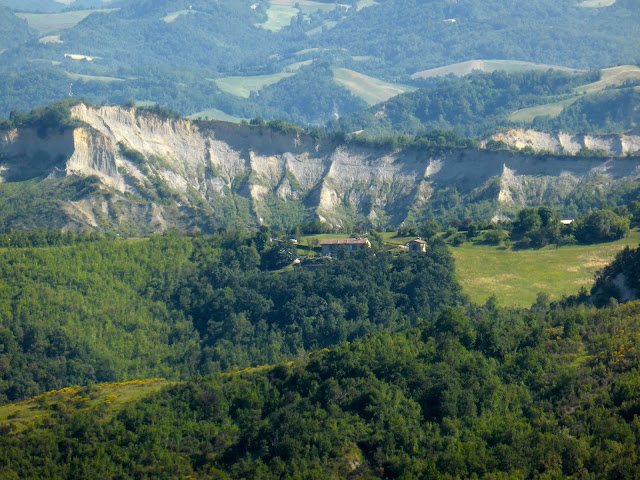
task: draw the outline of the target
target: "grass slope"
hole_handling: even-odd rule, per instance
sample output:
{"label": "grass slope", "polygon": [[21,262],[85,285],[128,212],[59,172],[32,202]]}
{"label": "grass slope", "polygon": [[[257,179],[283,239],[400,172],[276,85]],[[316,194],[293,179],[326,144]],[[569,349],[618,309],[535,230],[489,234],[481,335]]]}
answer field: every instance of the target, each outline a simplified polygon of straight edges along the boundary
{"label": "grass slope", "polygon": [[512,113],[509,117],[509,121],[518,122],[529,123],[539,116],[548,116],[552,118],[558,117],[564,110],[568,106],[574,103],[581,97],[572,97],[561,101],[518,110]]}
{"label": "grass slope", "polygon": [[318,11],[322,11],[326,12],[335,9],[336,5],[332,3],[321,3],[308,0],[271,0],[269,9],[267,11],[267,21],[257,25],[265,29],[277,32],[290,25],[292,19],[300,13],[307,15]]}
{"label": "grass slope", "polygon": [[602,70],[602,76],[599,81],[577,87],[574,90],[575,95],[559,101],[519,110],[513,112],[508,119],[515,122],[532,122],[537,116],[550,116],[552,119],[558,117],[566,108],[582,98],[591,95],[596,94],[608,88],[613,88],[622,86],[627,81],[640,81],[640,67],[632,65],[625,65]]}
{"label": "grass slope", "polygon": [[124,82],[126,80],[120,78],[104,76],[98,76],[78,74],[73,73],[69,72],[64,72],[73,80],[90,81],[94,81],[106,83],[120,82]]}
{"label": "grass slope", "polygon": [[598,8],[607,7],[611,6],[615,4],[617,0],[585,0],[578,4],[579,7],[586,8]]}
{"label": "grass slope", "polygon": [[223,92],[243,98],[249,98],[251,92],[256,92],[267,86],[277,83],[281,80],[294,75],[293,72],[284,71],[276,74],[242,77],[243,76],[234,76],[226,77],[214,80],[216,84]]}
{"label": "grass slope", "polygon": [[640,242],[640,232],[634,230],[629,237],[612,243],[544,248],[539,250],[525,250],[515,251],[496,247],[467,244],[451,249],[456,265],[456,272],[464,293],[470,296],[471,301],[482,304],[492,295],[496,295],[500,304],[504,306],[528,306],[535,302],[538,293],[546,293],[553,301],[565,295],[577,294],[581,287],[591,288],[596,272],[612,261],[616,254],[627,245],[634,246]]}
{"label": "grass slope", "polygon": [[242,118],[230,115],[218,109],[211,108],[193,114],[187,117],[188,119],[196,120],[200,118],[204,119],[213,120],[219,120],[226,121],[234,123],[239,123],[243,120]]}
{"label": "grass slope", "polygon": [[163,379],[154,379],[150,380],[139,380],[117,383],[107,383],[89,387],[74,386],[48,392],[33,398],[21,402],[0,407],[0,425],[10,425],[14,433],[27,429],[33,422],[51,415],[52,406],[70,405],[77,409],[89,409],[104,404],[106,408],[105,415],[110,416],[120,411],[128,404],[135,402],[156,391],[171,384]]}
{"label": "grass slope", "polygon": [[20,13],[15,15],[26,20],[30,27],[42,34],[46,34],[74,27],[93,13],[101,12],[106,13],[117,11],[117,9],[95,9],[91,10],[85,10],[71,11],[62,13],[46,14],[42,14]]}
{"label": "grass slope", "polygon": [[554,70],[570,72],[576,72],[576,70],[567,67],[552,65],[541,64],[530,62],[511,60],[471,60],[441,67],[426,70],[415,73],[410,77],[414,79],[423,79],[439,77],[445,77],[452,74],[456,76],[465,76],[477,71],[488,73],[499,70],[511,73],[535,70],[541,70],[545,71],[550,69]]}
{"label": "grass slope", "polygon": [[364,75],[349,69],[341,68],[333,68],[334,78],[335,83],[348,89],[354,95],[361,98],[370,105],[374,105],[387,100],[397,95],[416,90],[414,87],[397,84],[393,84],[371,77]]}

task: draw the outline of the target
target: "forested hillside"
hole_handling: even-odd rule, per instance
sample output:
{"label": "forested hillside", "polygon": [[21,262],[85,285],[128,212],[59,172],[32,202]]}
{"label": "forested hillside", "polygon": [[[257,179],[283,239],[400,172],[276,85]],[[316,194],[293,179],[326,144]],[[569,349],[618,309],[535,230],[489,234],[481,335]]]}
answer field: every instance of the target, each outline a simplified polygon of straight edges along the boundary
{"label": "forested hillside", "polygon": [[404,330],[461,300],[460,288],[454,280],[452,260],[444,245],[431,248],[426,256],[395,256],[367,251],[337,259],[311,272],[299,268],[274,273],[293,261],[290,242],[272,242],[270,232],[264,229],[253,235],[232,231],[210,237],[155,236],[147,240],[124,240],[40,231],[33,234],[12,233],[0,235],[0,337],[0,403],[10,402],[69,385],[161,377],[175,380],[223,370],[275,362],[377,332]]}
{"label": "forested hillside", "polygon": [[450,308],[402,334],[377,334],[269,368],[210,377],[166,388],[128,406],[112,409],[117,396],[103,398],[109,386],[71,390],[74,399],[56,401],[64,392],[1,410],[3,435],[0,439],[0,474],[7,478],[179,478],[404,478],[428,479],[445,478],[636,478],[639,473],[638,366],[640,307],[638,303],[599,309],[591,307],[552,308],[541,298],[530,310],[498,310],[493,302],[465,309]]}
{"label": "forested hillside", "polygon": [[0,38],[0,54],[5,50],[19,46],[31,39],[35,36],[35,32],[29,30],[27,22],[15,16],[10,9],[0,5],[0,30],[2,34]]}

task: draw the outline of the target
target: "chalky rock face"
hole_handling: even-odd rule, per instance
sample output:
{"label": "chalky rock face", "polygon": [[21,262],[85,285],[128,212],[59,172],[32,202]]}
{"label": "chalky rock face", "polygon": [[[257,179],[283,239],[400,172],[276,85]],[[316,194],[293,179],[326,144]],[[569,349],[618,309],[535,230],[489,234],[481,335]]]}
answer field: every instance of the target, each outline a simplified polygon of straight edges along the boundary
{"label": "chalky rock face", "polygon": [[[32,129],[0,131],[0,181],[11,182],[38,179],[91,177],[100,186],[76,198],[63,200],[60,206],[67,214],[69,228],[90,227],[132,233],[149,233],[172,228],[209,230],[223,226],[268,224],[286,226],[314,217],[337,226],[360,221],[382,226],[396,226],[419,215],[441,192],[454,192],[458,202],[488,200],[497,219],[528,205],[561,203],[580,188],[613,189],[620,181],[639,178],[638,161],[624,154],[640,150],[640,138],[619,136],[594,137],[519,131],[506,132],[493,138],[520,149],[529,144],[539,151],[555,153],[523,154],[511,151],[460,150],[438,155],[417,149],[393,151],[353,145],[336,145],[326,141],[318,142],[309,134],[280,132],[267,127],[216,122],[202,124],[184,119],[162,119],[154,115],[120,107],[89,107],[82,104],[73,107],[72,116],[87,126],[60,131],[38,132]],[[609,157],[575,157],[569,154],[583,147],[605,150]]]}

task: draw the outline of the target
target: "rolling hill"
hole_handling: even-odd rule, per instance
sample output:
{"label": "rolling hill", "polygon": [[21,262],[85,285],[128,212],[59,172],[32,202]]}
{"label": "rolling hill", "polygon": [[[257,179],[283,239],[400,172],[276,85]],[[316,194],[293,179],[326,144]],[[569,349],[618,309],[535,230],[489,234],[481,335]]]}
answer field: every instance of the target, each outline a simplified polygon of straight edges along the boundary
{"label": "rolling hill", "polygon": [[571,73],[556,70],[534,71],[507,74],[501,71],[490,73],[474,73],[459,79],[441,79],[433,86],[397,96],[363,111],[347,115],[330,125],[349,132],[363,131],[364,135],[374,136],[394,134],[415,135],[434,129],[452,130],[463,135],[481,137],[507,127],[532,127],[537,130],[600,133],[622,133],[632,130],[638,124],[640,99],[637,88],[640,83],[640,69],[636,66],[628,65],[587,73]]}
{"label": "rolling hill", "polygon": [[[349,81],[354,91],[372,91],[366,100],[369,104],[387,97],[374,93],[388,84],[403,89],[420,86],[426,81],[411,77],[415,72],[460,63],[453,70],[474,68],[470,59],[484,59],[484,68],[514,70],[560,65],[570,70],[587,70],[636,61],[638,12],[631,0],[620,0],[604,8],[587,8],[540,0],[517,6],[504,0],[479,3],[466,0],[448,4],[413,0],[376,2],[317,2],[222,0],[214,3],[201,0],[124,0],[117,3],[70,3],[68,8],[56,2],[30,2],[23,9],[43,8],[42,12],[20,12],[39,32],[41,42],[32,42],[26,37],[7,45],[0,64],[0,81],[12,87],[0,96],[0,113],[6,115],[15,108],[24,109],[68,96],[69,86],[56,75],[61,71],[87,76],[75,83],[73,93],[98,102],[155,101],[188,115],[213,108],[239,118],[282,118],[299,123],[321,125],[334,116],[352,113],[354,108],[340,99],[334,109],[321,105],[344,94],[340,85],[326,82],[322,73],[317,81],[306,76],[293,75],[283,87],[301,93],[299,102],[293,104],[268,94],[269,101],[262,100],[262,84],[250,84],[260,78],[274,80],[289,65],[302,61],[329,64],[342,84]],[[244,97],[251,91],[261,94],[248,98],[237,97],[226,79],[233,79],[232,83],[251,85],[242,91]],[[88,80],[93,77],[123,78],[124,82],[116,88]],[[309,97],[321,97],[310,108]],[[86,8],[107,7],[108,13]],[[94,58],[89,62],[72,58]],[[32,95],[36,83],[39,94]]]}

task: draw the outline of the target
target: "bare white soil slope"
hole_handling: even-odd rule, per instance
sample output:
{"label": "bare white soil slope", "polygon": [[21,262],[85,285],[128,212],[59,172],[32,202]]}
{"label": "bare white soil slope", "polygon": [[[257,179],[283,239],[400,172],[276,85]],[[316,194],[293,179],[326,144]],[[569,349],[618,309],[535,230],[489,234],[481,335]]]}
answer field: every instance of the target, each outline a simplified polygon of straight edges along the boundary
{"label": "bare white soil slope", "polygon": [[[197,226],[205,229],[216,225],[269,223],[284,211],[306,218],[315,216],[337,226],[358,218],[382,225],[397,225],[417,215],[443,192],[455,192],[460,202],[487,200],[498,217],[523,206],[562,202],[585,185],[596,183],[600,189],[614,188],[619,180],[639,178],[637,159],[613,156],[639,150],[637,137],[602,138],[566,136],[512,131],[495,138],[515,146],[534,145],[536,149],[557,152],[563,155],[525,155],[508,151],[458,150],[443,155],[417,149],[393,151],[315,141],[309,134],[280,132],[264,127],[217,122],[202,124],[184,119],[166,119],[118,107],[91,107],[77,105],[71,113],[88,126],[62,132],[49,132],[44,139],[29,130],[0,132],[0,178],[7,182],[36,178],[93,177],[101,181],[101,192],[66,203],[64,208],[76,226],[112,225],[115,229],[128,225],[136,231],[156,231],[172,227]],[[605,158],[586,158],[564,155],[587,145],[615,154]]]}

